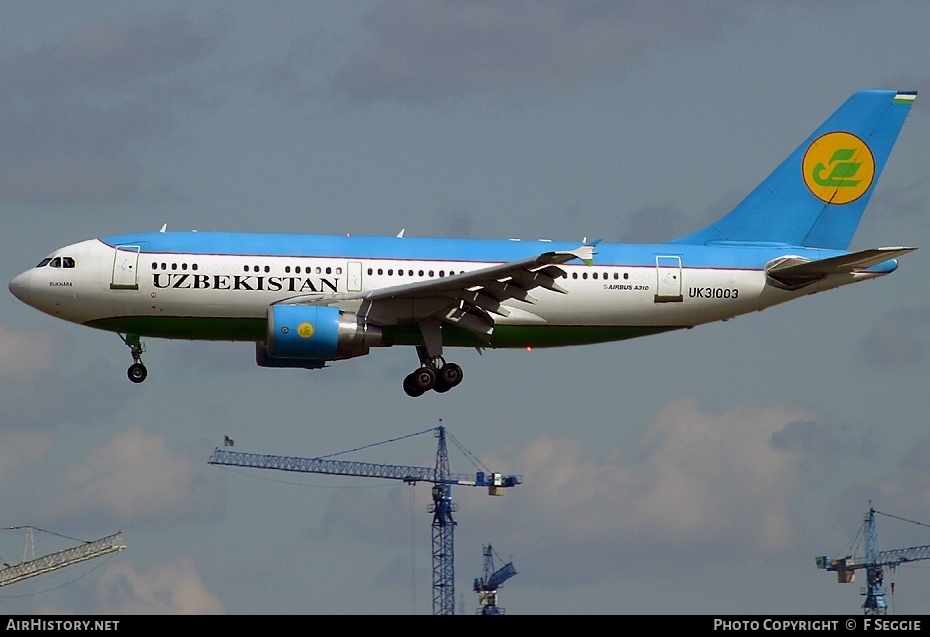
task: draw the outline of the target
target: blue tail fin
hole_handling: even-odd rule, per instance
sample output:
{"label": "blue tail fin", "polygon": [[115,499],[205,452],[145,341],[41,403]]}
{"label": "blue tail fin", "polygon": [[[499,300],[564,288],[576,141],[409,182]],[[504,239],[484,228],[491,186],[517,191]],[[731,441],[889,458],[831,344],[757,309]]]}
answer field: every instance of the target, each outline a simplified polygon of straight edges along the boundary
{"label": "blue tail fin", "polygon": [[847,249],[917,92],[870,90],[856,93],[807,139],[764,181],[744,200],[726,216],[700,231],[670,243],[703,244],[715,242],[768,242],[842,250]]}

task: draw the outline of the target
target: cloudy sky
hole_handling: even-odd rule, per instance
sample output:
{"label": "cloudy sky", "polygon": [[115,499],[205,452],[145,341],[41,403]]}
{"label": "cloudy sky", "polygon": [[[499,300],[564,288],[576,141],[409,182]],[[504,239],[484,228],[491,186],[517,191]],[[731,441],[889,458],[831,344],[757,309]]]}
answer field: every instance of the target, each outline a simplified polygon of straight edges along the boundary
{"label": "cloudy sky", "polygon": [[[852,247],[918,245],[894,275],[718,324],[629,342],[551,351],[455,351],[466,378],[457,390],[410,400],[400,388],[415,353],[398,347],[315,371],[258,369],[251,345],[147,340],[148,381],[134,386],[124,376],[131,357],[117,336],[54,320],[2,293],[0,303],[0,527],[36,526],[36,555],[121,531],[128,550],[1,589],[4,613],[291,613],[430,614],[431,604],[429,485],[220,468],[206,462],[227,435],[241,451],[302,456],[327,455],[443,425],[491,470],[523,475],[525,482],[500,499],[466,487],[456,488],[456,612],[472,614],[479,603],[470,582],[481,573],[487,543],[519,572],[500,593],[507,614],[582,613],[858,614],[859,589],[815,568],[815,555],[845,555],[869,506],[909,520],[930,523],[930,391],[930,298],[922,283],[930,265],[930,182],[924,149],[930,148],[930,4],[923,2],[723,2],[467,1],[174,2],[9,0],[0,4],[0,277],[6,282],[59,246],[90,238],[159,228],[184,229],[424,236],[659,241],[691,233],[729,210],[853,92],[865,88],[921,90]],[[930,563],[914,563],[895,571],[895,612],[930,614]],[[436,440],[426,434],[354,455],[371,462],[432,466]],[[930,544],[928,527],[879,517],[882,548]],[[0,530],[0,558],[9,564],[23,559],[25,531]],[[453,445],[453,471],[475,470]]]}

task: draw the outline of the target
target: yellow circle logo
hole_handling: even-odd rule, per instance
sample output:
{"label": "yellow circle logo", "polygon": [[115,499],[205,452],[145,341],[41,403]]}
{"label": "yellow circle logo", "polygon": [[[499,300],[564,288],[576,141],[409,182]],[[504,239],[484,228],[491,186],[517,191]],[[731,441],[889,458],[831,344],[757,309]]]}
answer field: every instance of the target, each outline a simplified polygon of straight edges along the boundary
{"label": "yellow circle logo", "polygon": [[856,136],[845,132],[831,132],[820,137],[809,146],[802,161],[802,174],[805,183],[814,196],[827,203],[836,204],[845,204],[856,200],[864,194],[872,184],[875,172],[874,158],[868,146]]}
{"label": "yellow circle logo", "polygon": [[314,330],[313,326],[309,323],[305,322],[298,325],[297,331],[300,337],[305,338],[309,338],[313,336]]}

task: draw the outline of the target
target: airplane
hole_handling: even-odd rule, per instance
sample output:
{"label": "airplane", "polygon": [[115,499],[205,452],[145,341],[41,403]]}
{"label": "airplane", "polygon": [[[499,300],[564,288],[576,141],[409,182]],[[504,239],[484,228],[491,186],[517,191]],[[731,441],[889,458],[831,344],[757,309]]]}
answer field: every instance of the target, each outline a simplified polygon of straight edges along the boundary
{"label": "airplane", "polygon": [[602,343],[656,334],[723,320],[819,292],[889,274],[898,268],[897,258],[917,248],[893,246],[848,252],[851,240],[917,93],[891,90],[865,90],[854,94],[731,212],[694,234],[659,244],[611,244],[599,241],[566,242],[444,238],[374,237],[233,233],[162,230],[91,239],[60,248],[8,283],[11,293],[27,304],[54,317],[118,334],[132,354],[129,379],[140,384],[148,375],[142,359],[144,337],[255,342],[257,364],[262,367],[320,369],[335,361],[367,355],[373,347],[414,346],[420,363],[402,382],[408,396],[447,391],[463,381],[462,367],[444,359],[445,348],[537,348]]}

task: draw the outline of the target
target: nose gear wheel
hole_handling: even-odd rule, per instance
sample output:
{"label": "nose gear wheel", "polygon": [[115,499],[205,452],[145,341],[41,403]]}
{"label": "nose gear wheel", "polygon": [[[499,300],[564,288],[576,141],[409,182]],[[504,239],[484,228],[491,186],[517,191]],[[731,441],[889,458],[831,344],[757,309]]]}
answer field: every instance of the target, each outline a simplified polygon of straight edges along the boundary
{"label": "nose gear wheel", "polygon": [[147,369],[141,360],[141,356],[144,351],[144,347],[138,335],[128,334],[126,336],[120,335],[120,337],[129,348],[134,362],[127,370],[127,375],[130,381],[137,384],[143,382],[147,376]]}

